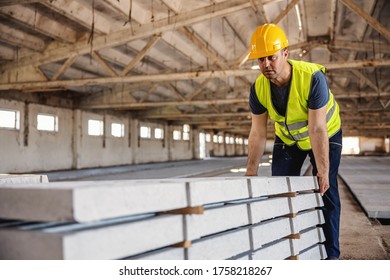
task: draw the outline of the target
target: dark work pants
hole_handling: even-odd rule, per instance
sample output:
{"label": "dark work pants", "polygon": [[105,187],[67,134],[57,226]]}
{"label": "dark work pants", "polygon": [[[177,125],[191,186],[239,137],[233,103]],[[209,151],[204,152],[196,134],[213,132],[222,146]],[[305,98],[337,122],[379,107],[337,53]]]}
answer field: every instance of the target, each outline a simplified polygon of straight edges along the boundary
{"label": "dark work pants", "polygon": [[[337,179],[339,166],[341,158],[342,142],[342,132],[341,130],[329,139],[329,161],[330,165],[329,176],[329,181],[330,187],[322,197],[324,203],[323,212],[325,220],[325,224],[323,228],[326,240],[324,243],[328,257],[332,257],[339,258],[340,254],[339,241],[340,213],[341,209],[340,197],[339,196]],[[308,154],[312,165],[312,172],[313,176],[316,176],[317,170],[314,156],[312,151],[303,151],[298,148],[297,145],[289,146],[283,143],[281,139],[276,136],[276,137],[273,149],[272,168],[272,176],[300,176],[302,166]]]}

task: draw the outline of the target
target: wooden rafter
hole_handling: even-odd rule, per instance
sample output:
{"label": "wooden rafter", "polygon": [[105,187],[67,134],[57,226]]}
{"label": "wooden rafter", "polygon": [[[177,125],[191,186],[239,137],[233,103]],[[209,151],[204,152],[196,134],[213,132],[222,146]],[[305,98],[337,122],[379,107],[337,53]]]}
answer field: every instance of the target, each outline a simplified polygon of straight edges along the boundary
{"label": "wooden rafter", "polygon": [[76,58],[76,55],[73,55],[69,57],[57,71],[52,77],[51,80],[53,81],[58,80],[59,77],[72,65]]}
{"label": "wooden rafter", "polygon": [[286,9],[284,9],[273,21],[272,19],[272,23],[278,24],[294,7],[300,0],[293,0],[287,5]]}
{"label": "wooden rafter", "polygon": [[109,75],[114,77],[118,76],[118,73],[105,61],[97,51],[93,51],[91,55],[99,64]]}
{"label": "wooden rafter", "polygon": [[93,18],[94,20],[94,31],[97,34],[105,34],[109,33],[110,29],[110,24],[108,20],[102,16],[97,12],[92,11],[92,3],[91,5],[91,9],[73,0],[58,0],[54,1],[41,1],[43,5],[61,14],[84,27],[91,30]]}
{"label": "wooden rafter", "polygon": [[[188,80],[195,79],[218,78],[232,76],[246,76],[260,73],[258,70],[246,69],[235,69],[233,70],[199,71],[195,72],[176,73],[166,74],[153,74],[119,77],[103,77],[55,81],[41,82],[43,81],[35,82],[24,82],[16,83],[0,84],[0,90],[21,90],[31,88],[48,88],[67,87],[72,86],[77,87],[87,85],[100,85],[111,84],[147,82],[151,80],[156,82],[161,81]],[[342,64],[331,62],[322,64],[329,70],[336,70],[356,68],[377,67],[390,66],[390,59],[379,59],[376,60],[348,61]]]}
{"label": "wooden rafter", "polygon": [[[57,40],[61,42],[72,43],[76,42],[79,35],[75,30],[67,26],[62,25],[48,16],[43,13],[37,11],[25,6],[21,5],[16,5],[14,6],[0,7],[0,12],[3,16],[8,18],[19,23],[30,29],[37,31],[44,35]],[[66,59],[70,54],[63,57],[57,60]]]}
{"label": "wooden rafter", "polygon": [[352,11],[357,14],[365,20],[370,26],[376,30],[386,38],[390,41],[390,30],[381,24],[374,18],[367,13],[360,7],[357,5],[351,0],[341,0],[342,3],[346,6]]}
{"label": "wooden rafter", "polygon": [[10,45],[12,46],[16,46],[24,48],[27,48],[36,51],[43,51],[46,46],[46,44],[44,40],[35,36],[0,23],[0,40],[1,42],[5,42]]}
{"label": "wooden rafter", "polygon": [[48,0],[3,0],[1,1],[0,2],[0,7],[16,5],[23,4],[27,4],[38,3],[43,2]]}
{"label": "wooden rafter", "polygon": [[169,86],[172,90],[176,96],[178,96],[179,99],[183,101],[186,100],[185,98],[177,89],[172,83],[167,84],[169,85]]}
{"label": "wooden rafter", "polygon": [[157,33],[161,33],[181,27],[217,17],[221,17],[234,12],[250,7],[250,3],[246,0],[231,0],[179,14],[179,15],[166,18],[153,22],[140,25],[129,29],[125,29],[110,33],[106,35],[95,36],[92,46],[88,43],[88,39],[81,40],[71,45],[61,45],[56,48],[49,49],[42,54],[36,54],[19,60],[18,64],[12,63],[5,64],[0,68],[3,70],[8,70],[27,65],[48,63],[54,61],[64,59],[73,54],[85,54],[93,50],[97,50],[105,48],[117,46],[138,39],[142,39]]}
{"label": "wooden rafter", "polygon": [[131,70],[137,66],[137,65],[145,56],[150,50],[158,41],[161,37],[161,34],[157,34],[153,36],[152,37],[144,47],[141,51],[138,52],[136,56],[123,70],[120,75],[122,76],[126,76]]}
{"label": "wooden rafter", "polygon": [[[377,91],[379,91],[378,86],[373,83],[367,76],[363,74],[359,71],[354,69],[351,69],[351,71],[356,77],[362,81],[363,81],[370,87],[374,90]],[[331,55],[332,55],[339,61],[344,63],[348,60],[343,57],[343,56],[336,52],[330,50]]]}
{"label": "wooden rafter", "polygon": [[225,99],[203,100],[181,101],[180,102],[176,101],[171,101],[149,102],[141,102],[143,103],[137,102],[138,103],[130,102],[113,103],[95,104],[80,104],[80,107],[86,109],[107,109],[111,108],[120,109],[127,109],[148,108],[183,105],[189,106],[210,105],[223,105],[228,104],[247,103],[249,99],[245,98],[241,98],[237,99],[235,98],[233,99]]}

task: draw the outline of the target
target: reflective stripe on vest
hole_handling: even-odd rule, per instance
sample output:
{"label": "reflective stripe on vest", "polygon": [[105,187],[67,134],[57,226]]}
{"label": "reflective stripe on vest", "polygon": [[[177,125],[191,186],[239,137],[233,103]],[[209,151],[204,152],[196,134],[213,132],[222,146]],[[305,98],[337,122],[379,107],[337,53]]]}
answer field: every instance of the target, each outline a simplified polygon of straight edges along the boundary
{"label": "reflective stripe on vest", "polygon": [[[304,121],[302,122],[295,123],[293,124],[287,125],[283,122],[277,122],[277,123],[285,128],[290,131],[294,130],[298,130],[305,127],[306,126],[308,126],[308,121]],[[299,140],[309,136],[309,135],[308,131],[305,132],[292,135],[283,133],[284,135],[292,140]],[[334,114],[336,108],[335,103],[334,103],[331,109],[327,112],[326,117],[326,122],[330,122],[329,121],[333,115],[333,112]]]}
{"label": "reflective stripe on vest", "polygon": [[[310,150],[311,146],[308,128],[308,112],[307,101],[309,97],[311,80],[314,73],[321,71],[325,72],[325,68],[318,64],[311,63],[300,61],[288,60],[292,67],[292,77],[286,113],[285,116],[280,115],[275,109],[272,102],[271,93],[270,82],[262,73],[256,80],[255,85],[256,95],[260,103],[267,109],[269,117],[275,121],[275,134],[280,137],[285,144],[290,145],[297,144],[297,146],[303,150]],[[327,108],[326,119],[329,137],[335,134],[341,128],[341,122],[338,105],[329,89],[329,100],[327,104]]]}

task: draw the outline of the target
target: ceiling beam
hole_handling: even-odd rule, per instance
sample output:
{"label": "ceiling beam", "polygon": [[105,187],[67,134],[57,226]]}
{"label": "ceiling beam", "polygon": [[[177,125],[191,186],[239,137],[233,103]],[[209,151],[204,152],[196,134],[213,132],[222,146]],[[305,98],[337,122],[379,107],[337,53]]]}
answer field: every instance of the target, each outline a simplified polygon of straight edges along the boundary
{"label": "ceiling beam", "polygon": [[48,1],[46,0],[2,0],[0,3],[0,7],[16,5],[23,4],[27,4],[38,3]]}
{"label": "ceiling beam", "polygon": [[114,108],[119,110],[132,109],[140,109],[158,107],[175,106],[179,106],[183,105],[188,106],[211,105],[221,105],[243,103],[247,103],[249,99],[245,98],[235,99],[221,99],[209,100],[175,101],[170,101],[148,102],[139,103],[127,102],[123,102],[99,104],[88,104],[86,105],[82,103],[80,104],[80,108],[85,109],[110,109]]}
{"label": "ceiling beam", "polygon": [[[36,54],[26,57],[21,58],[17,63],[8,63],[2,66],[0,69],[5,70],[14,69],[23,66],[47,63],[59,60],[65,59],[71,55],[78,55],[85,54],[92,51],[124,44],[131,41],[148,37],[152,35],[176,29],[183,26],[190,25],[206,20],[210,20],[213,18],[220,17],[248,8],[252,5],[246,0],[231,0],[190,11],[149,23],[138,25],[128,29],[125,29],[110,33],[106,35],[95,36],[91,46],[88,42],[88,37],[71,45],[60,45],[55,48],[49,49],[42,54]],[[58,30],[62,30],[60,27]]]}
{"label": "ceiling beam", "polygon": [[9,60],[9,61],[14,60],[17,56],[17,50],[16,50],[11,47],[6,46],[4,45],[0,45],[0,59]]}
{"label": "ceiling beam", "polygon": [[386,27],[381,24],[374,18],[363,10],[362,8],[357,5],[351,0],[341,0],[342,3],[352,11],[364,19],[368,24],[382,35],[389,40],[390,40],[390,32]]}
{"label": "ceiling beam", "polygon": [[14,28],[4,24],[0,23],[0,41],[6,43],[11,46],[25,48],[30,49],[36,51],[42,51],[45,49],[46,45],[45,41],[40,38]]}
{"label": "ceiling beam", "polygon": [[368,42],[347,41],[343,40],[328,41],[319,39],[314,39],[316,40],[311,40],[307,42],[303,42],[291,45],[288,47],[290,51],[305,49],[320,47],[326,48],[339,49],[343,49],[352,51],[367,52],[374,52],[377,54],[385,54],[390,53],[390,44],[384,43],[376,40],[372,40]]}
{"label": "ceiling beam", "polygon": [[183,101],[186,100],[185,98],[172,83],[168,83],[168,85],[172,91],[179,99]]}
{"label": "ceiling beam", "polygon": [[95,61],[100,65],[102,69],[104,69],[107,74],[114,77],[119,76],[117,72],[111,67],[97,51],[93,51],[91,54]]}
{"label": "ceiling beam", "polygon": [[[76,87],[88,85],[99,85],[125,83],[133,83],[153,81],[155,82],[162,81],[187,80],[198,79],[218,78],[232,76],[244,76],[260,74],[259,70],[247,69],[236,69],[234,70],[200,71],[194,72],[177,73],[136,75],[123,77],[104,77],[80,79],[53,81],[25,82],[0,84],[0,90],[15,90],[38,89],[50,88],[67,87],[72,86]],[[329,70],[336,70],[358,68],[390,66],[390,59],[381,59],[377,60],[348,61],[342,64],[331,62],[322,64]]]}
{"label": "ceiling beam", "polygon": [[209,120],[212,118],[224,118],[235,117],[233,118],[242,117],[250,117],[250,115],[249,111],[247,112],[241,112],[219,113],[210,113],[206,112],[202,113],[195,113],[197,114],[191,113],[160,113],[162,112],[155,113],[153,110],[151,113],[143,111],[142,116],[152,119],[164,118],[167,119],[188,118],[195,119],[202,119]]}
{"label": "ceiling beam", "polygon": [[[48,37],[53,38],[61,42],[72,43],[76,42],[79,35],[75,30],[65,25],[64,25],[48,16],[43,13],[28,7],[21,5],[14,6],[4,7],[0,8],[0,14],[12,21],[18,22],[27,28],[36,32],[38,32]],[[66,56],[61,58],[64,59],[69,56]]]}
{"label": "ceiling beam", "polygon": [[57,71],[51,78],[52,81],[58,80],[59,77],[72,65],[76,58],[76,56],[72,55],[67,59]]}
{"label": "ceiling beam", "polygon": [[266,23],[270,22],[270,21],[267,16],[264,9],[264,1],[258,0],[250,0],[252,7],[253,10],[258,19],[258,21],[261,25],[261,23]]}
{"label": "ceiling beam", "polygon": [[187,27],[182,27],[178,30],[184,35],[195,45],[203,52],[207,55],[207,57],[221,68],[224,69],[228,69],[229,67],[227,63],[217,54],[217,52],[208,45]]}
{"label": "ceiling beam", "polygon": [[272,21],[272,23],[277,24],[289,13],[300,0],[293,0],[293,1],[289,3],[285,9]]}
{"label": "ceiling beam", "polygon": [[110,29],[110,22],[105,18],[97,11],[92,11],[92,3],[90,9],[74,0],[61,0],[49,1],[45,0],[42,4],[43,5],[58,13],[63,15],[71,20],[88,29],[91,30],[93,22],[94,31],[97,34],[105,34],[109,33]]}
{"label": "ceiling beam", "polygon": [[[378,86],[373,83],[367,76],[363,74],[359,71],[354,69],[351,69],[351,72],[359,79],[364,82],[370,87],[374,90],[378,92],[379,90]],[[344,63],[347,61],[343,56],[338,53],[331,50],[329,50],[332,56],[333,55],[339,62],[340,60],[343,64]]]}
{"label": "ceiling beam", "polygon": [[369,92],[365,91],[360,92],[356,91],[345,91],[332,90],[333,94],[335,95],[336,99],[351,99],[360,98],[379,97],[377,96],[386,97],[390,97],[390,92],[379,92],[379,93],[376,91]]}
{"label": "ceiling beam", "polygon": [[131,70],[135,68],[140,61],[141,61],[154,45],[158,42],[161,37],[161,34],[159,34],[152,36],[152,37],[143,48],[143,49],[139,51],[133,60],[127,65],[126,66],[121,73],[120,76],[126,76]]}

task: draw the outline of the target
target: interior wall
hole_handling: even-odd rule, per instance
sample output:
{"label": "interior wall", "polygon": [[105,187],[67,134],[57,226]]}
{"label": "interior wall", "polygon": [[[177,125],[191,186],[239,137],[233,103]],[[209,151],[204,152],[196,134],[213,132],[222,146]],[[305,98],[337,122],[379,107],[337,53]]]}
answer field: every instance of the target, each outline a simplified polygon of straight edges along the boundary
{"label": "interior wall", "polygon": [[386,151],[385,138],[362,137],[361,137],[359,137],[359,144],[360,152],[361,154],[374,153],[386,153]]}
{"label": "interior wall", "polygon": [[[66,121],[72,119],[72,111],[68,109],[60,109],[43,105],[31,104],[14,101],[0,100],[0,108],[5,109],[11,109],[20,112],[20,129],[0,129],[0,148],[1,152],[0,167],[0,172],[14,173],[39,170],[64,169],[70,168],[72,164],[72,142],[71,133],[73,128],[72,121]],[[58,116],[58,122],[61,129],[57,132],[39,131],[37,128],[37,114],[50,114]]]}
{"label": "interior wall", "polygon": [[[155,162],[186,160],[199,158],[199,131],[191,128],[189,140],[173,140],[173,130],[183,131],[183,127],[179,125],[169,125],[164,122],[153,122],[134,119],[127,115],[101,114],[80,110],[75,110],[43,105],[0,99],[0,109],[10,109],[20,112],[20,129],[6,129],[0,128],[0,173],[21,173],[98,167]],[[58,116],[58,132],[41,131],[37,129],[37,117],[40,113]],[[214,152],[213,156],[219,156],[242,155],[242,151],[235,148],[236,144],[218,144],[210,142],[205,146],[210,155],[211,144]],[[141,124],[151,127],[152,133],[156,127],[164,129],[164,139],[145,139],[140,137],[139,131]],[[104,132],[102,136],[94,136],[88,135],[88,122],[91,119],[104,121]],[[111,135],[111,123],[124,123],[124,137],[115,137]]]}

